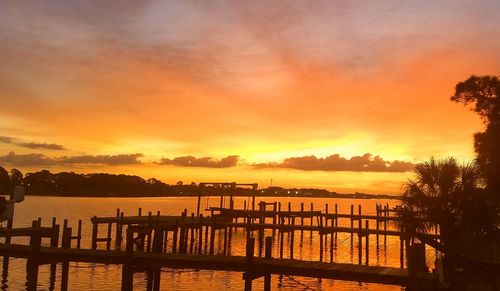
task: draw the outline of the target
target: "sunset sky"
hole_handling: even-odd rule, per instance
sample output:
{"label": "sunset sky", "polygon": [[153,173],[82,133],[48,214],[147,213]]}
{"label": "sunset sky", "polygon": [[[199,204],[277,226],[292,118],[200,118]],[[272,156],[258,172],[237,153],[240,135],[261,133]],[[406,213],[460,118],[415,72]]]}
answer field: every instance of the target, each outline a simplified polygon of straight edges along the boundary
{"label": "sunset sky", "polygon": [[346,193],[356,191],[397,194],[408,177],[413,164],[432,156],[444,158],[453,155],[461,162],[474,158],[472,134],[484,128],[479,118],[467,108],[449,100],[456,83],[473,75],[499,75],[500,64],[500,1],[67,1],[0,1],[0,165],[6,168],[17,167],[25,172],[37,170],[124,173],[158,178],[167,183],[183,182],[256,182],[266,188],[273,179],[273,185],[324,188]]}

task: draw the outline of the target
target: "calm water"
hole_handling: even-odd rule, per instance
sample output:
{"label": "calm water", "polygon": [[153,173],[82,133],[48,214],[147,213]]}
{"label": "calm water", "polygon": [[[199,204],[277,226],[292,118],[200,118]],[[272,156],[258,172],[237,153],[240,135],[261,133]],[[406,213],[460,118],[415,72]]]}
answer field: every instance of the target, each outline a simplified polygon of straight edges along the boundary
{"label": "calm water", "polygon": [[[52,217],[57,217],[60,224],[64,218],[69,219],[69,225],[76,229],[78,219],[83,219],[82,240],[82,248],[90,248],[91,232],[90,217],[95,216],[115,216],[117,207],[127,215],[136,215],[140,206],[145,214],[150,211],[168,215],[179,215],[186,207],[190,213],[196,210],[196,198],[72,198],[50,197],[27,197],[26,201],[16,205],[14,227],[30,226],[32,220],[42,217],[42,225],[50,225]],[[243,290],[242,273],[236,272],[177,270],[162,268],[161,284],[162,290],[228,290]],[[119,290],[121,282],[121,267],[113,265],[70,263],[69,290]],[[401,290],[402,287],[322,279],[284,276],[280,282],[277,275],[272,277],[272,290]],[[388,203],[391,207],[397,205],[398,201],[394,200],[335,199],[315,198],[256,198],[256,203],[261,200],[270,202],[280,201],[284,210],[291,201],[293,209],[300,209],[300,203],[305,202],[306,210],[313,201],[315,209],[320,209],[324,211],[326,202],[330,205],[330,213],[334,204],[338,204],[339,213],[349,213],[351,204],[362,206],[363,214],[375,214],[375,203]],[[370,265],[399,267],[399,238],[394,237],[380,238],[380,246],[376,247],[375,236],[370,236]],[[295,235],[294,259],[319,260],[319,237],[306,231],[302,237],[299,230]],[[24,290],[26,260],[10,258],[8,276],[2,276],[2,290]],[[334,262],[358,263],[356,236],[351,247],[350,234],[338,234],[337,246],[334,252]],[[245,255],[245,233],[239,229],[233,236],[230,251],[232,255]],[[51,290],[49,266],[44,264],[39,271],[39,290]],[[134,276],[135,290],[145,290],[145,275],[137,272]],[[212,198],[209,200],[203,199],[202,209],[208,206],[218,206],[219,198]],[[263,278],[253,282],[254,291],[263,289]],[[235,199],[235,208],[243,208],[244,198],[239,197]],[[55,290],[59,289],[60,266],[58,266],[55,283]],[[433,255],[432,251],[428,250],[428,265],[432,267]],[[349,220],[339,220],[339,226],[350,226]],[[330,259],[329,246],[323,255],[326,260]],[[272,256],[279,256],[279,251],[276,246]],[[102,227],[100,236],[104,236],[105,227]],[[288,251],[286,247],[284,256],[289,257]],[[221,252],[221,247],[216,248],[216,252]],[[25,242],[18,238],[15,242]],[[99,248],[106,247],[102,243]]]}

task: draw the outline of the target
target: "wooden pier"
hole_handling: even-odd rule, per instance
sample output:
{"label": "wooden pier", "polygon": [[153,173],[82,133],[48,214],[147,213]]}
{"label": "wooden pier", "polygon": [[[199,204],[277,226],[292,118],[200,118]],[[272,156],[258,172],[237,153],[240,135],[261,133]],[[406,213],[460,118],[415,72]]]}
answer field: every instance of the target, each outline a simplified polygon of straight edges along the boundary
{"label": "wooden pier", "polygon": [[[418,274],[419,281],[429,283],[434,279],[421,264],[423,252],[409,252],[419,254],[420,258],[406,258],[405,252],[413,247],[406,233],[387,228],[387,222],[398,218],[389,215],[389,207],[377,205],[375,215],[362,215],[360,206],[355,215],[351,205],[351,214],[339,213],[335,204],[333,213],[329,213],[327,204],[324,212],[314,209],[313,204],[307,211],[302,203],[299,211],[293,211],[290,203],[284,211],[279,203],[259,202],[258,209],[210,208],[211,215],[206,217],[192,213],[189,217],[186,210],[179,216],[166,216],[159,213],[143,215],[140,208],[136,216],[126,216],[118,208],[114,217],[91,217],[92,237],[90,249],[81,249],[81,233],[82,223],[80,219],[75,235],[65,219],[60,236],[60,227],[54,218],[50,227],[42,227],[41,219],[35,220],[30,228],[0,230],[0,237],[9,238],[19,236],[29,237],[29,245],[0,244],[0,256],[27,258],[27,271],[28,290],[36,290],[39,264],[51,264],[51,273],[55,274],[56,263],[62,262],[61,290],[67,290],[69,275],[69,262],[80,262],[114,264],[122,265],[122,290],[131,290],[133,273],[139,271],[148,273],[148,290],[159,290],[160,267],[233,271],[244,272],[245,289],[250,291],[253,279],[264,276],[265,290],[270,290],[270,274],[317,277],[388,284],[408,285],[411,274]],[[395,236],[400,238],[400,268],[373,266],[369,264],[369,236],[375,236],[376,245],[379,245],[379,236]],[[305,231],[319,235],[319,261],[294,260],[294,233]],[[355,237],[358,241],[358,264],[334,263],[334,252],[337,242],[336,237],[338,233],[350,233],[351,247]],[[246,256],[234,256],[228,252],[233,232],[239,228],[246,232]],[[216,232],[223,236],[219,244],[223,255],[215,255]],[[347,219],[352,227],[338,226],[339,219]],[[330,236],[329,244],[330,260],[326,262],[323,254],[328,251],[327,236]],[[279,257],[272,258],[272,245],[279,250]],[[264,238],[265,230],[272,231],[273,236]],[[42,246],[42,240],[49,240],[48,246]],[[287,245],[284,238],[284,233],[288,234]],[[284,255],[287,246],[288,258]],[[257,247],[259,254],[253,255]],[[419,272],[409,272],[413,269]]]}

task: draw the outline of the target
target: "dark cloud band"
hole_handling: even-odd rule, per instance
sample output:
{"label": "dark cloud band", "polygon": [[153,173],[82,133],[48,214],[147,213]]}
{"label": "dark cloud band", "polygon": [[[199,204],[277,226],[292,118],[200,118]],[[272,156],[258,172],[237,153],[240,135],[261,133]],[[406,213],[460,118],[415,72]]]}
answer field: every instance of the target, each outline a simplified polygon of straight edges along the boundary
{"label": "dark cloud band", "polygon": [[157,162],[158,164],[167,165],[171,165],[185,167],[195,167],[218,168],[228,168],[232,167],[237,166],[239,159],[239,155],[232,155],[221,159],[216,159],[211,157],[207,157],[197,158],[193,156],[176,157],[172,159],[164,158]]}
{"label": "dark cloud band", "polygon": [[21,142],[15,141],[17,140],[11,137],[1,136],[0,137],[0,142],[14,145],[31,149],[35,149],[56,150],[63,150],[67,149],[63,146],[58,144],[52,143],[46,143],[26,142]]}
{"label": "dark cloud band", "polygon": [[138,159],[144,155],[139,153],[133,154],[103,155],[87,155],[66,157],[48,157],[42,154],[17,154],[13,152],[10,152],[4,156],[0,156],[0,163],[18,166],[49,166],[64,165],[87,164],[117,165],[134,164],[139,164],[142,162]]}
{"label": "dark cloud band", "polygon": [[266,163],[254,164],[253,166],[257,168],[287,168],[308,171],[346,171],[369,172],[404,172],[413,170],[414,164],[409,162],[394,160],[396,161],[385,161],[379,156],[374,156],[369,153],[367,153],[362,156],[355,156],[347,159],[337,154],[322,158],[314,156],[293,157],[284,159],[282,162],[272,163]]}

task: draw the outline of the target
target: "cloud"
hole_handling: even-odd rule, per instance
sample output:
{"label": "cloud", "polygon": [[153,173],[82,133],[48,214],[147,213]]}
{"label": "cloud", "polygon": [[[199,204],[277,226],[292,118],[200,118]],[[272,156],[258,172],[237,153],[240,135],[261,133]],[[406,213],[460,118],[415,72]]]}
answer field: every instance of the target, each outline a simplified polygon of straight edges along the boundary
{"label": "cloud", "polygon": [[239,160],[239,155],[231,155],[226,157],[219,160],[211,157],[207,157],[197,158],[193,156],[176,157],[172,159],[164,158],[157,162],[158,164],[167,165],[171,165],[183,167],[195,167],[218,168],[228,168],[233,167],[237,165]]}
{"label": "cloud", "polygon": [[113,165],[136,164],[142,163],[138,158],[144,155],[139,153],[133,154],[103,155],[84,155],[80,156],[48,157],[42,154],[17,154],[12,151],[3,156],[0,156],[0,164],[8,164],[18,166],[50,166],[74,164],[94,164]]}
{"label": "cloud", "polygon": [[336,154],[323,158],[318,158],[314,156],[293,157],[284,159],[282,162],[274,163],[266,163],[254,164],[253,166],[257,168],[287,168],[308,171],[318,170],[321,171],[346,171],[369,172],[404,172],[413,170],[414,164],[408,162],[395,160],[391,162],[383,160],[380,156],[374,156],[369,153],[367,153],[362,156],[355,156],[348,159]]}
{"label": "cloud", "polygon": [[53,143],[52,144],[44,143],[37,143],[32,142],[28,143],[17,143],[17,145],[28,148],[33,149],[39,149],[58,150],[65,150],[65,148],[61,145]]}
{"label": "cloud", "polygon": [[111,165],[134,164],[138,164],[142,162],[138,158],[143,156],[143,154],[137,153],[135,154],[129,154],[107,155],[89,155],[66,157],[62,157],[58,159],[59,162],[67,164],[102,164]]}
{"label": "cloud", "polygon": [[31,149],[36,149],[57,150],[63,150],[67,149],[63,146],[59,144],[51,143],[46,143],[26,142],[21,142],[15,141],[17,140],[11,137],[1,136],[0,137],[0,142],[14,145]]}
{"label": "cloud", "polygon": [[13,139],[9,137],[1,136],[0,137],[0,142],[5,143],[12,143]]}
{"label": "cloud", "polygon": [[8,164],[18,166],[41,166],[57,164],[57,162],[53,159],[49,158],[42,154],[16,154],[12,151],[7,154],[3,156],[0,156],[0,163],[4,164]]}

